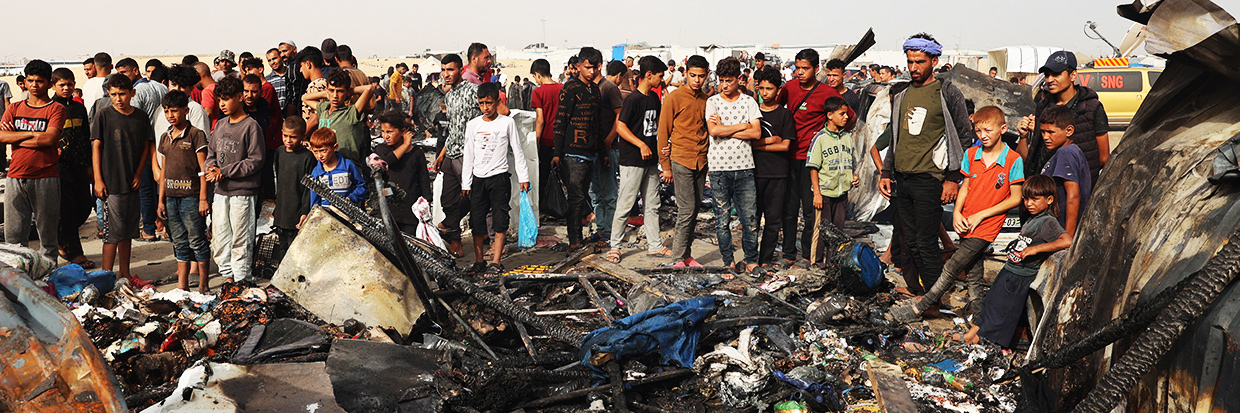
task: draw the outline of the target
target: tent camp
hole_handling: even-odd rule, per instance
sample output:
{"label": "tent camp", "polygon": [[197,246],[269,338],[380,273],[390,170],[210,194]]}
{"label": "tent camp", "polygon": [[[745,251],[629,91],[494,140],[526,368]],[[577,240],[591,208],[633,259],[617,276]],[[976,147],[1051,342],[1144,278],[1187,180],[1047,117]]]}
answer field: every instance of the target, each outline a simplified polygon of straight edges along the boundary
{"label": "tent camp", "polygon": [[999,68],[999,76],[1006,79],[1011,76],[1037,74],[1038,70],[1052,53],[1063,50],[1062,48],[1041,46],[1011,46],[993,49],[988,52],[990,65]]}

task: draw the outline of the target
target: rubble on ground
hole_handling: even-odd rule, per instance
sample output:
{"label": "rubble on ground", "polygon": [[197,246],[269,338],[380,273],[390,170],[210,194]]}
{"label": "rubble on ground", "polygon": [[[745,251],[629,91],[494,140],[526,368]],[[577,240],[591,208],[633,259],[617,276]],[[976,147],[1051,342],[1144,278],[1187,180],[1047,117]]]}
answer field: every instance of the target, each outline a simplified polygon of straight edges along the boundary
{"label": "rubble on ground", "polygon": [[[442,322],[394,325],[360,321],[373,310],[347,304],[351,293],[295,295],[278,288],[293,280],[312,285],[312,266],[287,265],[265,289],[246,283],[227,283],[210,295],[181,291],[136,290],[123,280],[105,294],[65,296],[64,301],[107,364],[131,411],[158,412],[211,406],[212,411],[279,410],[320,406],[318,411],[565,411],[622,407],[642,411],[769,411],[780,402],[797,401],[813,411],[875,411],[880,403],[867,370],[874,363],[892,362],[920,411],[1012,411],[1017,388],[992,382],[1004,372],[1011,355],[993,348],[956,343],[946,337],[965,328],[935,331],[924,325],[896,325],[883,318],[883,310],[896,301],[889,282],[862,296],[843,291],[841,277],[853,276],[832,266],[826,269],[787,269],[762,277],[734,274],[726,268],[619,268],[587,253],[549,265],[517,268],[500,277],[456,275],[476,288],[461,292],[438,278],[434,304],[449,311]],[[650,320],[653,314],[703,299],[712,304],[698,310],[702,323],[660,325],[672,338],[696,334],[696,341],[683,342],[677,357],[666,354],[669,343],[644,341],[642,331],[611,335],[610,347],[599,347],[588,336]],[[553,334],[494,308],[508,302],[563,330]],[[340,260],[357,254],[359,243],[347,248],[317,249],[310,254]],[[386,262],[387,271],[371,271],[382,281],[409,287],[406,277]],[[324,213],[307,226],[312,234],[316,225],[335,228],[348,220]],[[416,294],[401,293],[401,302],[419,305]],[[383,260],[383,254],[370,247],[368,262]],[[285,259],[298,260],[296,250]]]}

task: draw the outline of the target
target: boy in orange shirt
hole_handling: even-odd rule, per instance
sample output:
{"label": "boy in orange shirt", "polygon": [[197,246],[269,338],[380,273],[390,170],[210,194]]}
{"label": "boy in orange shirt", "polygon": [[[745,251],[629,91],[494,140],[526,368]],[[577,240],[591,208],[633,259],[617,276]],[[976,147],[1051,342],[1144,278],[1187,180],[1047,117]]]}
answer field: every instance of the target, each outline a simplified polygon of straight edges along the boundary
{"label": "boy in orange shirt", "polygon": [[996,105],[980,108],[973,116],[974,130],[982,144],[966,150],[960,170],[965,177],[955,204],[953,223],[955,231],[961,236],[957,250],[946,264],[938,280],[914,306],[904,306],[893,308],[891,318],[901,322],[913,321],[933,306],[952,286],[957,275],[966,270],[970,306],[975,307],[982,299],[983,255],[999,233],[1006,213],[1021,204],[1022,185],[1025,179],[1023,161],[1019,154],[1002,142],[1001,137],[1007,130],[1005,114]]}

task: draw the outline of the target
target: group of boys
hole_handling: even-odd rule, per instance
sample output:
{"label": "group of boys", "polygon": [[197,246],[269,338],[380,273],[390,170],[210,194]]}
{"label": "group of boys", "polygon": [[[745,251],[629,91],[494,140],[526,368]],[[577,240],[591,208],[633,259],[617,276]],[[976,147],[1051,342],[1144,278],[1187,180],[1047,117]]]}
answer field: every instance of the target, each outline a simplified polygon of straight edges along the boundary
{"label": "group of boys", "polygon": [[[242,58],[242,72],[232,71],[232,52],[221,53],[215,74],[191,55],[180,64],[165,68],[157,61],[149,62],[145,79],[133,59],[123,59],[113,67],[110,55],[101,52],[83,64],[91,78],[84,83],[86,103],[73,99],[76,82],[73,72],[35,59],[26,66],[22,85],[30,90],[28,99],[8,105],[0,123],[0,142],[12,146],[13,164],[8,170],[5,203],[7,242],[25,245],[33,222],[41,242],[40,254],[55,263],[59,256],[88,268],[77,231],[89,216],[93,198],[99,199],[99,235],[103,242],[103,268],[142,286],[149,283],[131,274],[132,239],[143,237],[147,218],[166,224],[176,258],[179,288],[190,289],[188,274],[198,272],[198,290],[207,292],[209,263],[213,258],[222,277],[238,281],[252,281],[257,213],[263,199],[275,198],[274,228],[279,237],[278,252],[287,248],[314,204],[330,204],[299,182],[307,174],[350,201],[361,202],[366,195],[366,157],[371,153],[370,136],[366,123],[377,99],[370,99],[375,85],[357,85],[351,70],[335,70],[323,77],[328,66],[322,52],[312,46],[298,52],[290,40],[267,53],[284,89],[277,90],[256,58]],[[414,145],[408,117],[398,112],[380,115],[385,143],[374,148],[396,182],[412,196],[405,210],[419,197],[431,198],[424,154]],[[143,183],[152,180],[152,213],[144,212]],[[403,228],[413,228],[418,221],[408,213],[396,219]],[[297,71],[282,66],[287,55],[295,55]],[[292,86],[304,78],[310,93],[287,93],[305,88]],[[292,95],[314,110],[300,113]],[[265,179],[281,177],[266,196]]]}

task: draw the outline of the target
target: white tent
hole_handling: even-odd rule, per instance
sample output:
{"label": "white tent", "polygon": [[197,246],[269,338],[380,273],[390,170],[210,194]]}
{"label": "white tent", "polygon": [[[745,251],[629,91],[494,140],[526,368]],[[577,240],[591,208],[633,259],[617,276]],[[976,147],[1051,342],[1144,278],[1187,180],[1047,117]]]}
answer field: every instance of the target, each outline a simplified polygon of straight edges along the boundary
{"label": "white tent", "polygon": [[989,50],[989,60],[991,65],[999,68],[1001,77],[1006,77],[1008,73],[1037,73],[1039,68],[1044,64],[1051,54],[1065,49],[1056,47],[1036,46],[1011,46]]}
{"label": "white tent", "polygon": [[419,68],[419,73],[423,73],[424,75],[428,75],[433,73],[437,73],[441,71],[441,62],[437,59],[432,56],[427,58],[418,64]]}

